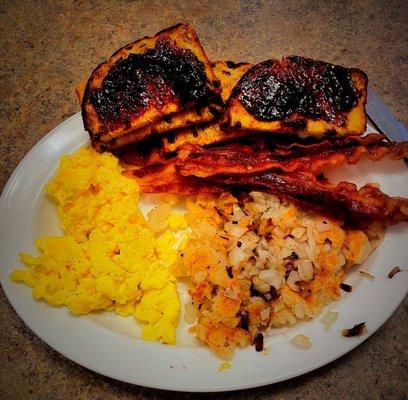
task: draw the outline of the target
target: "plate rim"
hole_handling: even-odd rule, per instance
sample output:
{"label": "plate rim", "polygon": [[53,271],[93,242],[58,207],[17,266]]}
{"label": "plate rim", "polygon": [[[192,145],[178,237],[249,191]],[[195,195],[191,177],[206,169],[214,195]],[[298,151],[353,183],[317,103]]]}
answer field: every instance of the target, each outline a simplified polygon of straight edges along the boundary
{"label": "plate rim", "polygon": [[[101,366],[99,367],[83,361],[79,361],[68,352],[64,350],[63,346],[56,345],[50,341],[30,323],[23,317],[21,311],[16,308],[11,295],[6,288],[1,278],[1,285],[6,297],[13,309],[21,320],[29,327],[31,331],[45,343],[56,351],[75,363],[100,374],[121,381],[147,387],[172,391],[211,392],[233,391],[257,387],[275,383],[294,378],[319,368],[343,356],[365,341],[387,321],[404,299],[408,292],[408,286],[403,293],[402,291],[396,304],[385,313],[375,328],[370,327],[369,332],[356,340],[350,341],[340,352],[334,352],[329,356],[298,370],[280,377],[270,378],[264,378],[248,383],[239,383],[227,386],[208,387],[206,386],[201,387],[196,385],[193,387],[189,386],[177,388],[180,385],[171,386],[163,384],[151,384],[145,383],[136,379],[125,379],[117,374],[110,372]],[[4,203],[10,190],[30,160],[41,148],[64,128],[77,122],[80,117],[80,111],[62,122],[41,138],[27,153],[17,166],[9,178],[0,196],[0,218],[3,214]],[[73,147],[70,151],[76,150]],[[217,359],[221,363],[221,359]]]}

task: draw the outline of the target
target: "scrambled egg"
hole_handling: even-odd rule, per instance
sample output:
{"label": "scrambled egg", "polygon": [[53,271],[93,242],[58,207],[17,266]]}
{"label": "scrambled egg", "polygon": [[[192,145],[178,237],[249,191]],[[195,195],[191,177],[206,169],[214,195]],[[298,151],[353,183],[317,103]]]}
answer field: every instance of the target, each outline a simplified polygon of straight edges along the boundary
{"label": "scrambled egg", "polygon": [[[175,278],[169,269],[177,257],[178,247],[185,246],[186,242],[175,235],[174,231],[184,229],[187,225],[183,215],[174,213],[166,206],[168,210],[158,229],[150,229],[155,220],[146,221],[138,207],[139,189],[134,181],[123,176],[117,158],[108,153],[100,154],[89,148],[81,148],[75,154],[62,157],[56,175],[45,187],[46,192],[55,200],[60,221],[66,235],[61,237],[45,237],[35,241],[41,254],[35,257],[25,253],[19,255],[27,268],[12,271],[11,279],[16,282],[22,282],[33,289],[33,296],[37,299],[42,299],[54,306],[67,306],[73,314],[79,315],[98,310],[111,310],[122,316],[133,315],[144,324],[141,336],[147,340],[157,340],[167,343],[175,343],[175,329],[178,325],[180,305]],[[152,213],[160,216],[160,210]]]}
{"label": "scrambled egg", "polygon": [[219,367],[218,372],[223,372],[230,369],[231,368],[231,364],[230,363],[225,361],[226,362],[221,363]]}

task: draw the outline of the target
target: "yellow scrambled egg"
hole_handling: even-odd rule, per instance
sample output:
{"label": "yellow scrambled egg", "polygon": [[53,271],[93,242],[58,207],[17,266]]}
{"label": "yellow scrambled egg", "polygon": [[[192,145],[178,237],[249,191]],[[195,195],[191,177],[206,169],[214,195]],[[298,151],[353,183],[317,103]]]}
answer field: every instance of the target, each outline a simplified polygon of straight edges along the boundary
{"label": "yellow scrambled egg", "polygon": [[219,367],[218,372],[223,372],[230,369],[231,368],[231,364],[228,362],[224,362],[222,363],[221,363]]}
{"label": "yellow scrambled egg", "polygon": [[62,157],[56,175],[47,185],[45,191],[56,201],[58,213],[65,236],[57,237],[45,237],[35,241],[41,254],[35,257],[25,253],[20,254],[22,262],[26,265],[25,269],[14,270],[11,275],[12,281],[25,283],[33,289],[33,296],[37,299],[42,299],[54,306],[67,306],[73,314],[79,315],[98,310],[113,310],[121,316],[133,315],[144,324],[141,336],[147,340],[159,340],[165,343],[175,343],[175,331],[179,318],[180,303],[175,278],[169,269],[177,257],[177,245],[180,241],[173,232],[187,227],[183,214],[172,213],[166,215],[167,221],[163,229],[150,230],[151,221],[146,221],[138,207],[139,189],[134,181],[123,176],[117,159],[111,153],[100,154],[89,148],[81,148],[75,154]]}

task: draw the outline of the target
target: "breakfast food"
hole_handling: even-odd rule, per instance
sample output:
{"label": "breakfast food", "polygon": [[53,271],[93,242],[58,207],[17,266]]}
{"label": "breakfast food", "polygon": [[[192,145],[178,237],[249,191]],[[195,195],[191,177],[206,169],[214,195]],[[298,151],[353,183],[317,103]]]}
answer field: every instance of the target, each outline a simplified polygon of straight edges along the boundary
{"label": "breakfast food", "polygon": [[355,69],[348,69],[340,66],[296,56],[291,56],[278,60],[267,60],[254,66],[246,72],[234,89],[230,97],[221,123],[224,127],[247,130],[267,132],[268,134],[279,133],[286,133],[295,134],[301,137],[311,136],[320,137],[329,134],[340,136],[364,133],[366,125],[365,105],[367,94],[367,77],[362,71]]}
{"label": "breakfast food", "polygon": [[346,271],[355,265],[363,263],[377,245],[383,234],[383,229],[376,223],[365,230],[344,228],[344,220],[321,216],[315,212],[306,210],[289,200],[259,192],[251,192],[237,197],[227,193],[216,196],[208,195],[198,195],[196,201],[187,201],[187,219],[192,230],[192,237],[176,264],[180,275],[188,275],[193,283],[190,293],[197,320],[191,331],[221,357],[229,360],[237,346],[248,346],[267,329],[293,324],[302,319],[310,319],[319,314],[323,307],[341,296],[340,285],[345,277]]}
{"label": "breakfast food", "polygon": [[[41,255],[35,257],[23,252],[20,258],[27,268],[13,271],[11,278],[16,282],[22,282],[33,289],[33,296],[37,299],[42,299],[54,306],[66,306],[74,315],[81,315],[100,310],[114,311],[121,316],[133,315],[143,323],[142,336],[148,340],[159,340],[165,343],[175,343],[175,330],[178,324],[180,305],[175,278],[169,269],[177,254],[177,240],[173,232],[183,225],[182,216],[170,212],[171,208],[166,202],[162,208],[167,209],[167,213],[162,212],[160,223],[150,218],[147,222],[137,206],[140,195],[139,189],[135,182],[121,175],[121,169],[116,158],[109,153],[101,154],[90,148],[81,148],[75,155],[62,157],[56,176],[46,185],[46,192],[56,201],[58,213],[65,236],[42,237],[36,243]],[[172,219],[171,228],[167,225]]]}
{"label": "breakfast food", "polygon": [[[342,182],[335,184],[319,179],[312,174],[304,172],[282,173],[271,171],[256,174],[218,175],[207,178],[201,185],[200,180],[191,176],[183,177],[175,171],[174,165],[168,164],[138,178],[138,182],[145,193],[161,193],[166,192],[178,194],[197,194],[202,192],[215,193],[227,188],[232,189],[243,188],[263,191],[282,196],[290,196],[294,199],[305,201],[308,207],[323,206],[322,212],[337,214],[342,212],[347,214],[350,221],[364,223],[364,219],[381,221],[386,226],[408,221],[408,199],[388,196],[372,184],[367,184],[358,189],[356,185],[348,182]],[[139,171],[130,171],[127,175],[137,176]]]}
{"label": "breakfast food", "polygon": [[[231,129],[227,130],[221,129],[218,119],[207,124],[193,126],[167,135],[163,136],[162,150],[166,153],[177,151],[179,147],[185,143],[191,143],[204,146],[232,140],[240,137],[247,136],[249,132],[243,131],[239,131]],[[211,63],[216,77],[220,81],[221,87],[221,95],[224,102],[228,100],[232,90],[241,77],[251,66],[251,64],[245,63],[236,63],[229,61]]]}
{"label": "breakfast food", "polygon": [[334,184],[324,180],[320,180],[310,173],[297,172],[281,174],[269,171],[260,174],[222,177],[213,178],[215,182],[225,185],[252,188],[279,195],[290,196],[315,204],[319,204],[326,207],[327,212],[334,214],[342,210],[348,214],[348,218],[358,220],[362,223],[374,220],[381,221],[385,226],[399,223],[408,220],[408,199],[388,196],[375,186],[367,184],[358,189],[356,185],[348,182],[342,182]]}
{"label": "breakfast food", "polygon": [[125,169],[124,174],[130,177],[137,177],[137,182],[142,193],[150,194],[159,193],[169,193],[181,195],[185,195],[203,193],[217,193],[222,191],[222,189],[211,183],[206,183],[194,176],[188,177],[184,177],[177,172],[175,164],[171,163],[163,165],[153,165],[139,170],[137,169]]}
{"label": "breakfast food", "polygon": [[251,141],[217,146],[210,149],[190,143],[181,147],[176,161],[180,174],[186,176],[208,177],[213,175],[240,174],[252,174],[274,169],[286,172],[303,171],[317,175],[325,168],[329,166],[335,166],[345,162],[350,165],[356,163],[365,155],[374,162],[384,157],[397,160],[408,156],[408,143],[391,143],[387,141],[384,135],[372,133],[365,136],[350,136],[343,138],[332,138],[322,142],[302,146],[298,143],[290,145],[283,145],[278,142],[266,141],[259,138],[255,141]]}
{"label": "breakfast food", "polygon": [[[211,149],[209,156],[200,158],[199,152],[191,158],[191,164],[185,162],[186,157],[181,154],[180,159],[167,161],[164,165],[160,164],[139,169],[125,171],[126,176],[135,176],[144,193],[159,193],[166,192],[184,194],[197,194],[202,192],[213,193],[219,192],[226,188],[253,190],[259,190],[308,202],[308,207],[324,206],[321,212],[336,214],[341,213],[347,214],[348,220],[363,224],[367,221],[381,221],[384,226],[395,224],[404,221],[408,221],[408,199],[388,196],[372,184],[363,185],[359,190],[354,183],[344,182],[335,185],[317,173],[321,170],[312,166],[322,167],[327,164],[317,157],[317,163],[313,165],[313,156],[304,156],[299,159],[289,157],[286,164],[282,157],[276,157],[273,161],[267,153],[264,159],[260,158],[251,163],[252,148],[245,152],[245,148],[239,147],[242,154],[235,153],[235,157],[228,157],[226,153],[217,154],[217,149]],[[400,153],[400,144],[396,144],[395,153],[390,154],[398,159],[407,152],[407,143],[402,143],[404,150]],[[372,152],[373,158],[386,154],[391,148],[381,146]],[[341,153],[332,159],[333,165],[342,160],[344,155]],[[355,154],[349,152],[350,161],[356,161]],[[275,171],[271,165],[281,168],[281,171]],[[187,145],[190,150],[195,145]],[[213,151],[216,157],[210,158]],[[262,153],[258,150],[258,156]]]}
{"label": "breakfast food", "polygon": [[221,101],[219,83],[192,27],[186,24],[179,24],[160,32],[153,37],[141,39],[120,49],[107,61],[99,65],[93,72],[87,83],[82,102],[82,112],[85,129],[89,132],[93,145],[101,149],[120,147],[125,144],[138,141],[154,133],[161,133],[199,123],[211,121],[220,111]]}
{"label": "breakfast food", "polygon": [[[187,283],[190,300],[185,305],[185,319],[192,325],[189,331],[222,358],[230,360],[236,348],[253,345],[257,351],[265,350],[264,336],[272,329],[317,317],[324,307],[353,289],[344,280],[349,269],[364,262],[379,244],[387,226],[408,220],[408,199],[388,196],[372,183],[359,187],[350,182],[331,183],[324,176],[325,168],[347,163],[352,166],[364,156],[375,162],[385,157],[396,161],[408,156],[408,142],[390,143],[383,134],[371,133],[363,136],[366,124],[367,77],[362,71],[296,56],[262,62],[255,65],[226,61],[210,63],[192,27],[186,24],[179,24],[150,37],[146,37],[120,49],[95,69],[87,82],[79,84],[76,91],[81,103],[84,126],[89,133],[92,145],[62,158],[56,175],[45,188],[57,204],[58,213],[65,236],[41,238],[36,242],[41,253],[37,258],[23,253],[21,259],[28,268],[13,271],[11,278],[32,287],[34,297],[56,306],[66,306],[75,314],[86,314],[98,310],[114,311],[123,316],[133,315],[143,325],[142,338],[174,344],[181,306],[177,290],[177,280]],[[145,194],[163,194],[145,219],[137,203]],[[298,334],[290,343],[307,350],[312,344],[308,337]],[[321,320],[328,331],[338,317],[338,313],[328,312]],[[184,205],[187,213],[174,212],[175,205]],[[360,271],[363,277],[374,279],[367,271]],[[397,267],[389,274],[390,278],[401,269]]]}

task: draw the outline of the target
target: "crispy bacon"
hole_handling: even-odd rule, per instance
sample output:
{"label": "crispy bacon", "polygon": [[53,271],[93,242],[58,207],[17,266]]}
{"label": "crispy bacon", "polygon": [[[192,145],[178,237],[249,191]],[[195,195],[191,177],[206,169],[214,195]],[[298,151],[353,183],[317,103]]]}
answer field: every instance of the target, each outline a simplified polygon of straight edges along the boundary
{"label": "crispy bacon", "polygon": [[135,178],[140,186],[141,193],[171,193],[187,195],[202,193],[217,193],[223,191],[219,186],[212,184],[208,184],[204,181],[195,177],[184,177],[177,173],[174,163],[168,163],[163,165],[157,164],[148,166],[138,170],[129,169],[124,171],[124,174]]}
{"label": "crispy bacon", "polygon": [[325,181],[320,181],[312,173],[298,172],[280,174],[273,172],[265,172],[257,174],[247,174],[223,176],[214,176],[208,179],[216,185],[233,186],[243,187],[249,190],[254,189],[265,191],[273,194],[290,196],[314,203],[324,204],[332,208],[346,210],[354,218],[369,220],[377,220],[389,224],[395,224],[404,221],[408,221],[408,199],[397,197],[390,197],[372,185],[365,185],[358,190],[355,184],[343,182],[336,185]]}
{"label": "crispy bacon", "polygon": [[344,212],[349,216],[348,220],[360,223],[379,221],[387,225],[394,224],[404,221],[408,221],[408,199],[388,196],[375,187],[367,184],[358,190],[354,183],[342,182],[336,185],[325,180],[321,181],[311,173],[300,172],[286,173],[267,172],[255,174],[226,175],[218,175],[203,179],[192,176],[186,177],[178,174],[175,162],[170,162],[165,165],[153,165],[137,170],[127,170],[125,174],[136,178],[143,193],[173,193],[187,195],[201,193],[218,193],[229,188],[237,188],[247,190],[262,190],[280,196],[302,201],[305,207],[309,206],[314,208],[324,206],[325,213],[338,214]]}
{"label": "crispy bacon", "polygon": [[212,148],[204,148],[196,145],[188,144],[182,146],[177,162],[180,173],[185,176],[191,176],[206,177],[219,174],[243,174],[261,172],[273,169],[286,172],[303,171],[318,175],[326,166],[333,166],[345,162],[349,164],[356,164],[365,153],[369,159],[376,161],[386,156],[394,160],[400,159],[408,156],[408,142],[397,143],[384,141],[385,135],[373,133],[363,137],[348,137],[343,139],[327,140],[319,143],[305,144],[294,144],[287,146],[275,144],[271,146],[262,141],[252,144],[232,143]]}
{"label": "crispy bacon", "polygon": [[156,164],[164,164],[166,161],[166,157],[162,153],[160,147],[160,139],[155,136],[151,137],[137,143],[132,144],[120,149],[116,150],[114,153],[123,163],[135,166],[145,167],[146,166]]}
{"label": "crispy bacon", "polygon": [[149,156],[140,162],[137,154],[127,153],[123,158],[126,162],[145,166],[137,170],[127,170],[126,174],[137,178],[143,193],[175,193],[188,195],[202,192],[217,193],[226,188],[237,187],[246,190],[258,189],[282,196],[288,196],[294,199],[305,201],[314,206],[321,205],[334,212],[347,212],[350,216],[350,220],[382,221],[386,224],[393,224],[403,221],[408,221],[408,199],[390,197],[371,185],[367,185],[358,190],[354,184],[346,182],[335,185],[316,177],[323,167],[344,162],[354,164],[365,154],[372,160],[377,160],[385,156],[395,160],[408,156],[408,142],[390,143],[384,141],[384,136],[379,134],[371,134],[364,137],[349,137],[342,139],[338,138],[316,142],[286,144],[281,142],[271,144],[264,140],[258,140],[251,144],[236,143],[205,149],[199,146],[188,144],[184,145],[177,157],[167,159],[159,155]]}
{"label": "crispy bacon", "polygon": [[324,139],[319,139],[307,137],[303,139],[297,138],[295,142],[291,136],[283,135],[272,140],[275,146],[281,149],[295,149],[303,154],[304,153],[331,148],[336,148],[354,145],[363,145],[367,146],[373,144],[381,142],[388,139],[385,135],[378,133],[371,133],[364,136],[358,135],[351,135],[340,137],[328,137]]}

